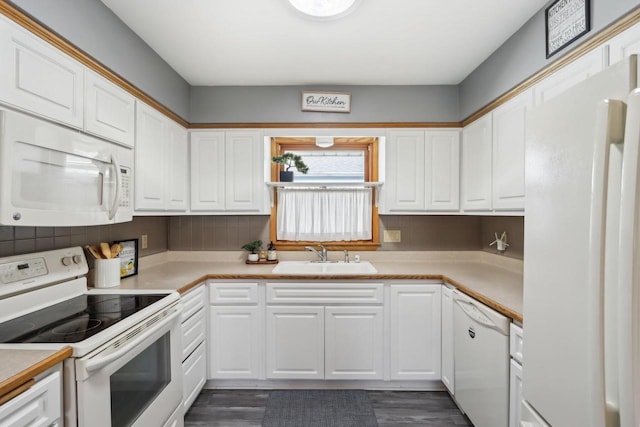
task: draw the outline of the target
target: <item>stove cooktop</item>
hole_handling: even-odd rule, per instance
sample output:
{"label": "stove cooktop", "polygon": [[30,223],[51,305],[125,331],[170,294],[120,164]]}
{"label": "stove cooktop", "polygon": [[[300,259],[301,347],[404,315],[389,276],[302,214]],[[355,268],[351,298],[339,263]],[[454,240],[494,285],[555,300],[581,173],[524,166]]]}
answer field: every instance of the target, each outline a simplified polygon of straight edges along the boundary
{"label": "stove cooktop", "polygon": [[151,294],[132,295],[124,294],[84,294],[0,324],[0,343],[76,343],[84,340],[100,332],[131,315],[147,307],[165,297],[167,295]]}

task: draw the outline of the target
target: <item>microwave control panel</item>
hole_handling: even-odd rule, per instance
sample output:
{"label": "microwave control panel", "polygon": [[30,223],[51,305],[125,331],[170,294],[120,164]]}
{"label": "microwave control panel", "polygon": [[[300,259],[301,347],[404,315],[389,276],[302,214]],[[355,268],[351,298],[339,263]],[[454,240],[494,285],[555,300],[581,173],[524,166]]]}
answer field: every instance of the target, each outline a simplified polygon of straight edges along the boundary
{"label": "microwave control panel", "polygon": [[131,193],[131,188],[130,190],[131,182],[131,173],[130,169],[125,167],[120,167],[121,182],[121,186],[120,190],[121,192],[120,197],[119,206],[127,208],[130,207]]}

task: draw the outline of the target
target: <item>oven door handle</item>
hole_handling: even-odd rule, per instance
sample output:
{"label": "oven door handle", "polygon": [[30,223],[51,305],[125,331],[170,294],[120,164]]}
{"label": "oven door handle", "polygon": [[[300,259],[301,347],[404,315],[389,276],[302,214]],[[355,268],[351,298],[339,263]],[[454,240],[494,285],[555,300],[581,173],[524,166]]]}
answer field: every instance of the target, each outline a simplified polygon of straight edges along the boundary
{"label": "oven door handle", "polygon": [[148,338],[161,331],[161,335],[165,333],[164,328],[168,325],[176,320],[181,314],[181,310],[178,308],[173,310],[173,313],[165,317],[160,321],[156,323],[152,323],[146,330],[140,333],[115,351],[104,356],[98,356],[85,361],[79,360],[81,369],[83,369],[88,372],[92,372],[102,368],[130,351]]}

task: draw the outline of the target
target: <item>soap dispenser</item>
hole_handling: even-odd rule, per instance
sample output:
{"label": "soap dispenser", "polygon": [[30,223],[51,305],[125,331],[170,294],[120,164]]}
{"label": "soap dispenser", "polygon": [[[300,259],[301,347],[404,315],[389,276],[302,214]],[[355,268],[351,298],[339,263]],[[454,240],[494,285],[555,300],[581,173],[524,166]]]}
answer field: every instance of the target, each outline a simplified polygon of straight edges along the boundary
{"label": "soap dispenser", "polygon": [[277,259],[277,253],[274,245],[271,241],[267,249],[267,261],[276,261]]}

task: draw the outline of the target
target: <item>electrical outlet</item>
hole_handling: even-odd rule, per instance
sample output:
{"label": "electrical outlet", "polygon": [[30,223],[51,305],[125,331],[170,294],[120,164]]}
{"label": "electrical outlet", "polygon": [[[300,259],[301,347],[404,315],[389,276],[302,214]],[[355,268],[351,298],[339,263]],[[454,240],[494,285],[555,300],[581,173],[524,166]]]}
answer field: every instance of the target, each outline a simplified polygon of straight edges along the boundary
{"label": "electrical outlet", "polygon": [[144,234],[141,237],[141,249],[147,249],[148,247],[148,235]]}
{"label": "electrical outlet", "polygon": [[391,243],[400,243],[401,241],[401,230],[384,230],[383,234],[383,238],[384,242]]}

